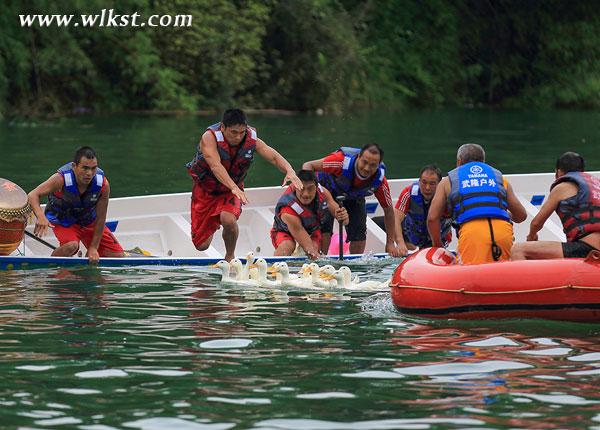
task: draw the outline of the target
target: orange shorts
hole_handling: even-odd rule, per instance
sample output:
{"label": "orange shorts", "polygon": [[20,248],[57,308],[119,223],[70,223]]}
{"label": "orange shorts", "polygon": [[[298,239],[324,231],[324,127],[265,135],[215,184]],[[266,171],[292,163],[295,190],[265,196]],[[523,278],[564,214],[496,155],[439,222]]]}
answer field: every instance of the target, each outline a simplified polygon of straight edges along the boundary
{"label": "orange shorts", "polygon": [[221,212],[227,212],[232,213],[238,220],[241,213],[241,201],[230,192],[217,195],[212,195],[205,192],[195,181],[192,192],[191,209],[191,231],[192,241],[197,248],[220,228],[220,216]]}
{"label": "orange shorts", "polygon": [[[95,222],[87,226],[83,227],[77,224],[66,227],[56,224],[53,229],[55,235],[61,246],[69,242],[82,242],[86,248],[88,248],[92,240],[95,228]],[[111,231],[105,226],[102,235],[98,248],[98,252],[101,257],[111,256],[113,254],[122,253],[123,249]]]}
{"label": "orange shorts", "polygon": [[[491,249],[491,238],[489,225],[487,219],[478,219],[464,223],[460,228],[458,236],[458,250],[459,262],[462,264],[479,264],[483,263],[494,262]],[[498,261],[510,260],[510,253],[514,240],[513,228],[512,224],[506,221],[498,219],[492,219],[492,224],[495,241],[502,251],[502,253]]]}

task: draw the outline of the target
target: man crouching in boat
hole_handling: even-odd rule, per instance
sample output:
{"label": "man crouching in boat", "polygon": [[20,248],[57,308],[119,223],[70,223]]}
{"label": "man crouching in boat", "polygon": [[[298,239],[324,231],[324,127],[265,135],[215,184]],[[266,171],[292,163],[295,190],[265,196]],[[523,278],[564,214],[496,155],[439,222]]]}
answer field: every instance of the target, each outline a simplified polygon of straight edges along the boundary
{"label": "man crouching in boat", "polygon": [[235,257],[234,253],[239,231],[237,221],[241,213],[241,204],[247,204],[248,200],[244,192],[244,179],[253,160],[255,151],[267,161],[277,167],[281,172],[285,173],[284,184],[292,182],[298,189],[302,189],[302,183],[296,175],[291,165],[279,153],[257,137],[256,130],[248,125],[244,111],[237,109],[229,109],[223,113],[222,121],[208,127],[202,136],[195,157],[187,166],[190,174],[194,180],[191,207],[191,232],[192,240],[197,250],[204,251],[210,246],[215,232],[223,225],[223,238],[226,250],[225,260],[229,261]]}
{"label": "man crouching in boat", "polygon": [[[345,196],[344,205],[348,211],[349,217],[349,223],[346,227],[347,239],[350,243],[350,253],[359,254],[364,252],[366,244],[366,214],[365,197],[374,194],[384,210],[384,221],[386,228],[386,252],[395,257],[402,256],[397,246],[393,203],[385,174],[385,166],[383,162],[383,150],[375,143],[364,145],[361,149],[348,147],[342,147],[337,151],[321,159],[304,162],[302,168],[319,172],[318,179],[321,184],[330,191],[334,197]],[[323,226],[323,247],[328,250],[333,228],[333,218]]]}
{"label": "man crouching in boat", "polygon": [[[550,194],[531,223],[526,243],[518,243],[513,246],[511,259],[515,260],[532,259],[583,258],[591,251],[600,249],[600,179],[584,172],[584,159],[579,154],[572,152],[566,152],[557,160],[555,173],[556,179],[551,188]],[[547,241],[538,241],[538,233],[554,210],[562,222],[567,242]]]}
{"label": "man crouching in boat", "polygon": [[[50,226],[61,245],[52,252],[51,256],[73,256],[79,249],[80,240],[85,245],[90,263],[97,263],[100,257],[124,257],[123,249],[109,229],[105,226],[110,190],[109,182],[98,165],[96,154],[92,148],[85,146],[76,151],[73,162],[67,163],[48,179],[29,193],[29,202],[37,219],[34,230],[35,236],[42,237]],[[43,213],[39,202],[42,196],[48,196],[48,203]]]}
{"label": "man crouching in boat", "polygon": [[318,258],[320,251],[326,254],[328,250],[321,247],[321,224],[329,213],[344,225],[348,224],[349,218],[346,209],[337,204],[328,190],[318,184],[316,176],[312,170],[300,170],[297,175],[304,187],[299,191],[292,183],[287,189],[277,203],[275,210],[274,224],[271,230],[271,238],[275,251],[274,256],[289,256],[295,251],[297,242],[302,247],[308,257],[312,259]]}
{"label": "man crouching in boat", "polygon": [[448,177],[443,178],[438,186],[430,207],[427,223],[433,246],[438,247],[442,246],[440,231],[440,220],[447,207],[457,228],[459,261],[463,264],[478,264],[510,259],[510,252],[514,240],[512,222],[520,223],[526,219],[526,211],[515,195],[510,184],[504,179],[501,172],[485,163],[485,153],[483,148],[476,144],[464,144],[457,151],[457,168],[449,172]]}
{"label": "man crouching in boat", "polygon": [[[427,219],[431,202],[437,188],[442,179],[442,172],[436,165],[426,165],[420,170],[419,180],[405,187],[401,192],[395,207],[396,227],[398,234],[399,248],[403,256],[407,254],[408,249],[413,250],[417,247],[422,248],[431,247],[432,243],[427,227]],[[448,216],[443,216],[440,221],[442,227],[440,232],[444,248],[452,241],[451,220]]]}

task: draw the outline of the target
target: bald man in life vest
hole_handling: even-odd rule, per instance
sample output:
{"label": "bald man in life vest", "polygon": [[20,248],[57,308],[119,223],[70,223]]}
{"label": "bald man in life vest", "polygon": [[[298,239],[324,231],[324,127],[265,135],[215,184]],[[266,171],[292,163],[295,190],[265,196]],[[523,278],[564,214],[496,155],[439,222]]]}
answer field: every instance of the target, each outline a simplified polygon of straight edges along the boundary
{"label": "bald man in life vest", "polygon": [[[550,193],[537,214],[531,222],[527,242],[515,244],[512,249],[511,260],[536,259],[585,258],[591,251],[600,250],[600,179],[584,172],[584,158],[574,152],[566,152],[557,160],[555,172],[556,181],[552,184]],[[538,241],[537,233],[541,230],[545,222],[555,210],[562,223],[567,242],[549,241]]]}
{"label": "bald man in life vest", "polygon": [[457,227],[458,244],[457,251],[461,264],[479,264],[510,259],[510,253],[514,240],[512,222],[520,223],[524,221],[527,215],[525,209],[500,171],[485,163],[485,151],[480,145],[470,143],[460,146],[457,152],[457,167],[448,174],[438,185],[429,210],[427,221],[428,230],[434,247],[442,247],[440,220],[447,209]]}
{"label": "bald man in life vest", "polygon": [[222,121],[208,127],[202,136],[195,157],[187,166],[189,172],[194,181],[191,206],[191,234],[194,245],[200,251],[207,250],[212,241],[214,233],[223,225],[223,238],[226,250],[225,258],[228,262],[235,257],[235,249],[239,231],[237,221],[241,213],[241,205],[249,203],[244,191],[244,181],[254,157],[255,152],[280,170],[285,176],[283,183],[292,183],[300,190],[303,186],[289,162],[274,149],[257,137],[256,129],[248,125],[245,113],[238,109],[229,109],[223,113]]}

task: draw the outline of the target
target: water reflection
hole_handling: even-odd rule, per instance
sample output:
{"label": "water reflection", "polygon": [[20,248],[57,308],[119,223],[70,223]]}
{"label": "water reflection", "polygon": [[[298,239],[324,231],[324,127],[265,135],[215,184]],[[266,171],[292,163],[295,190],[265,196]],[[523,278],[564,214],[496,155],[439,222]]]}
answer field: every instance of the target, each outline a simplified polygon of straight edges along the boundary
{"label": "water reflection", "polygon": [[[395,311],[388,294],[276,289],[220,285],[216,272],[199,268],[117,268],[29,271],[0,274],[6,293],[0,297],[0,370],[5,375],[0,387],[3,424],[14,427],[59,426],[82,428],[159,428],[172,425],[181,428],[291,429],[296,428],[368,429],[511,428],[593,428],[597,424],[600,398],[596,388],[600,369],[599,325],[533,321],[430,321],[404,317]],[[393,268],[389,265],[377,269],[374,277],[387,277]],[[366,274],[368,265],[352,268]]]}

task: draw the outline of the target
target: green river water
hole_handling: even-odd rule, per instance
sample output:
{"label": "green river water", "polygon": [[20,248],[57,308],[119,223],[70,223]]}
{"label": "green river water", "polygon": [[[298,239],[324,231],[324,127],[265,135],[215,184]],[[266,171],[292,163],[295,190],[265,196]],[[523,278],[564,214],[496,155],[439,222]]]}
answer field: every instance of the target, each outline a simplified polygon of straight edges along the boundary
{"label": "green river water", "polygon": [[[221,284],[215,270],[201,267],[38,269],[0,272],[0,429],[256,429],[382,430],[389,429],[600,429],[600,325],[532,320],[478,321],[417,320],[395,312],[388,294],[231,286]],[[600,116],[599,112],[445,110],[424,112],[372,113],[342,117],[314,116],[249,116],[265,141],[278,149],[297,167],[305,159],[317,158],[341,145],[358,145],[373,141],[383,145],[389,177],[414,177],[423,163],[436,162],[445,170],[452,168],[457,146],[465,142],[479,142],[486,148],[489,162],[506,173],[549,172],[561,151],[574,150],[585,156],[590,170],[600,170]],[[89,144],[98,150],[100,164],[111,181],[113,196],[121,196],[189,191],[191,184],[183,166],[191,157],[200,134],[213,118],[193,117],[96,116],[69,118],[53,122],[0,123],[0,175],[30,190],[70,158],[77,145]],[[367,259],[352,263],[352,270],[365,279],[387,280],[399,261]],[[248,186],[277,185],[282,176],[259,161],[249,176]]]}

